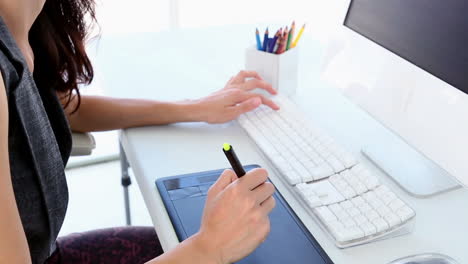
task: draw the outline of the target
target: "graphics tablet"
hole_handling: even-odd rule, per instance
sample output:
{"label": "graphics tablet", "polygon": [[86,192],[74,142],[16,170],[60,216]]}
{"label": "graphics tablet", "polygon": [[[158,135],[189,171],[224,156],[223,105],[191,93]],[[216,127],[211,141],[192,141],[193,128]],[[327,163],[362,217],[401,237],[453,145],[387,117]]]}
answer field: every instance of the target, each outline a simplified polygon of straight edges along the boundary
{"label": "graphics tablet", "polygon": [[[287,263],[296,264],[334,264],[332,262],[312,235],[308,231],[283,198],[278,191],[273,195],[276,201],[276,206],[270,214],[271,230],[266,240],[253,252],[248,256],[235,263],[240,264],[283,264]],[[224,170],[210,171],[170,177],[158,179],[156,184],[179,240],[182,241],[196,233],[199,229],[207,192],[209,188],[218,178]],[[256,165],[244,166],[246,171],[260,167]]]}

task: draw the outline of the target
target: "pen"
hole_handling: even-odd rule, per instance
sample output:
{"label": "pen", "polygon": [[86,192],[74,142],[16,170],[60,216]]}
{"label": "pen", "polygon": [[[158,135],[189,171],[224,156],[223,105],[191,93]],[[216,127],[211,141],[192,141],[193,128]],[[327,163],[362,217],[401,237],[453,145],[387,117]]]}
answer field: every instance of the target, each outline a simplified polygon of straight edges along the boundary
{"label": "pen", "polygon": [[305,23],[300,30],[297,36],[292,45],[292,47],[295,47],[300,39],[302,35],[306,25]]}
{"label": "pen", "polygon": [[263,48],[262,50],[264,51],[267,51],[268,44],[269,32],[267,27],[265,33],[264,37]]}
{"label": "pen", "polygon": [[281,40],[283,32],[282,28],[280,28],[278,32],[278,37],[276,42],[275,45],[274,49],[273,49],[272,53],[276,54],[278,50],[280,42],[281,42]]}
{"label": "pen", "polygon": [[272,53],[274,52],[274,49],[279,36],[279,32],[281,31],[278,30],[275,35],[270,45],[269,52]]}
{"label": "pen", "polygon": [[292,24],[291,28],[289,32],[287,41],[286,50],[289,50],[291,47],[291,43],[294,35],[295,25],[295,21],[293,21]]}
{"label": "pen", "polygon": [[224,143],[223,146],[223,151],[225,154],[232,167],[236,174],[239,178],[245,175],[246,173],[235,152],[233,148],[230,144],[226,143]]}
{"label": "pen", "polygon": [[257,48],[258,50],[262,50],[262,46],[261,42],[258,27],[256,30],[256,36]]}
{"label": "pen", "polygon": [[285,30],[284,30],[279,43],[278,49],[276,53],[279,54],[283,53],[285,50],[287,42],[288,34],[288,27],[286,27]]}

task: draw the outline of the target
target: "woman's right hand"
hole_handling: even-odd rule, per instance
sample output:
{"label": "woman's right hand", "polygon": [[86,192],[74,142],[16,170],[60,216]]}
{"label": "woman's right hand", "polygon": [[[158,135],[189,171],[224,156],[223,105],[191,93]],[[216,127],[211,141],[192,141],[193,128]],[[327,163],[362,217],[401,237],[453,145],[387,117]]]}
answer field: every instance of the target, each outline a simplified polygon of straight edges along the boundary
{"label": "woman's right hand", "polygon": [[244,177],[238,179],[235,173],[231,170],[225,170],[218,180],[209,190],[202,220],[200,231],[193,237],[199,244],[207,254],[212,254],[213,259],[216,263],[225,264],[235,262],[251,253],[257,246],[265,240],[270,230],[269,214],[275,206],[275,201],[272,195],[275,190],[274,186],[270,183],[266,181],[269,173],[264,169],[254,169],[246,174]]}

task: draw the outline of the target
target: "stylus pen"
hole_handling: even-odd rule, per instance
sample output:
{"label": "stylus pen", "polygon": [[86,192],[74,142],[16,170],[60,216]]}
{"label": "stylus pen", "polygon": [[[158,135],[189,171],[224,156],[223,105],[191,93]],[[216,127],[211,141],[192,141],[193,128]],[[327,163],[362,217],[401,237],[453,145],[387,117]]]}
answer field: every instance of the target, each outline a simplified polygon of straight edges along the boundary
{"label": "stylus pen", "polygon": [[246,173],[234,150],[232,146],[230,144],[226,143],[224,143],[223,146],[223,152],[224,152],[234,171],[239,178],[245,175]]}

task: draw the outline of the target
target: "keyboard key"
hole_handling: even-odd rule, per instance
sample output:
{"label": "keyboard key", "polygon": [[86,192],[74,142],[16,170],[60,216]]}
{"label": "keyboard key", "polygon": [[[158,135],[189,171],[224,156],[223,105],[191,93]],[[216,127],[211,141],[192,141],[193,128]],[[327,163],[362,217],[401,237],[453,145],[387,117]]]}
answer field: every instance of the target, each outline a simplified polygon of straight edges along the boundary
{"label": "keyboard key", "polygon": [[313,188],[311,188],[308,184],[302,183],[296,185],[296,189],[299,194],[302,198],[308,205],[310,208],[314,208],[320,206],[322,206],[322,203],[320,199],[317,195]]}
{"label": "keyboard key", "polygon": [[364,199],[362,197],[358,196],[359,197],[356,197],[352,199],[351,198],[351,202],[355,205],[353,206],[358,207],[366,203]]}
{"label": "keyboard key", "polygon": [[401,221],[400,217],[393,213],[390,213],[384,216],[385,221],[389,224],[390,227],[393,227],[398,225],[402,222]]}
{"label": "keyboard key", "polygon": [[354,172],[352,173],[356,175],[360,174],[360,171],[364,169],[364,165],[360,163],[357,164],[351,168],[351,171]]}
{"label": "keyboard key", "polygon": [[346,199],[350,199],[356,196],[356,192],[350,187],[346,187],[345,189],[341,190],[340,190],[342,194]]}
{"label": "keyboard key", "polygon": [[302,182],[302,178],[296,171],[292,170],[288,171],[284,175],[287,180],[289,184],[294,185]]}
{"label": "keyboard key", "polygon": [[368,192],[368,190],[365,185],[359,182],[355,183],[357,184],[351,185],[351,186],[358,195],[365,193],[367,190]]}
{"label": "keyboard key", "polygon": [[302,151],[300,156],[296,156],[298,161],[302,163],[305,166],[306,163],[310,161],[310,158],[303,152]]}
{"label": "keyboard key", "polygon": [[371,211],[375,210],[367,203],[365,203],[361,205],[358,208],[361,212],[362,213],[364,214],[370,211]]}
{"label": "keyboard key", "polygon": [[343,176],[343,178],[349,185],[354,191],[357,195],[359,195],[364,193],[369,190],[367,188],[353,173],[352,173],[348,170],[346,170],[339,174]]}
{"label": "keyboard key", "polygon": [[349,208],[346,210],[349,215],[354,218],[356,216],[360,215],[360,211],[356,208],[354,206],[350,208]]}
{"label": "keyboard key", "polygon": [[341,175],[335,174],[329,178],[329,180],[335,187],[336,188],[341,192],[342,192],[347,188],[351,188],[347,182],[345,181]]}
{"label": "keyboard key", "polygon": [[364,233],[359,227],[355,226],[356,227],[347,228],[343,228],[335,230],[335,236],[338,241],[348,241],[364,237],[365,234]]}
{"label": "keyboard key", "polygon": [[304,166],[309,172],[315,168],[316,166],[314,162],[310,160],[307,161],[303,163]]}
{"label": "keyboard key", "polygon": [[362,230],[364,232],[365,236],[369,236],[374,234],[377,233],[377,229],[372,223],[368,222],[363,222],[365,223],[361,223],[359,226]]}
{"label": "keyboard key", "polygon": [[393,212],[386,206],[382,205],[383,206],[380,206],[376,208],[374,208],[379,214],[380,215],[383,217]]}
{"label": "keyboard key", "polygon": [[392,192],[388,192],[383,194],[379,197],[381,199],[384,204],[388,205],[398,197]]}
{"label": "keyboard key", "polygon": [[386,186],[382,185],[383,186],[378,186],[380,187],[376,188],[375,192],[377,196],[381,197],[387,193],[391,192]]}
{"label": "keyboard key", "polygon": [[380,185],[380,184],[377,178],[373,176],[372,177],[365,179],[366,180],[362,182],[366,185],[367,189],[371,190],[374,189]]}
{"label": "keyboard key", "polygon": [[328,167],[324,166],[319,166],[321,167],[317,167],[312,170],[309,171],[313,178],[316,179],[322,179],[330,176],[334,174],[334,171],[332,170]]}
{"label": "keyboard key", "polygon": [[366,201],[373,207],[373,208],[377,210],[377,209],[382,208],[388,208],[386,209],[390,210],[380,199],[376,198],[376,199]]}
{"label": "keyboard key", "polygon": [[313,176],[309,172],[300,162],[296,162],[292,164],[293,167],[296,171],[301,177],[302,178],[302,182],[307,182],[312,181],[314,180]]}
{"label": "keyboard key", "polygon": [[351,228],[350,227],[349,232],[351,236],[351,239],[357,239],[363,237],[365,235],[361,228],[360,228],[356,226],[356,227]]}
{"label": "keyboard key", "polygon": [[368,222],[367,218],[364,216],[360,214],[359,214],[355,216],[354,215],[353,219],[356,223],[357,225],[361,225],[363,223]]}
{"label": "keyboard key", "polygon": [[378,233],[384,231],[389,228],[389,226],[387,222],[382,218],[375,218],[377,219],[373,219],[372,222],[376,228]]}
{"label": "keyboard key", "polygon": [[344,227],[349,228],[355,227],[358,226],[355,221],[351,218],[347,218],[342,220],[340,218],[340,220],[344,226]]}
{"label": "keyboard key", "polygon": [[321,200],[324,205],[327,205],[337,203],[345,200],[345,199],[336,189],[329,181],[319,181],[321,182],[317,182],[309,184],[315,191],[317,193]]}
{"label": "keyboard key", "polygon": [[323,204],[321,200],[318,196],[311,196],[307,197],[306,201],[309,207],[311,208],[315,208],[323,205]]}
{"label": "keyboard key", "polygon": [[363,194],[362,195],[363,198],[369,203],[374,200],[378,199],[377,196],[374,191],[371,191],[367,192]]}
{"label": "keyboard key", "polygon": [[358,177],[357,178],[365,185],[366,185],[366,188],[370,190],[374,189],[379,186],[379,182],[377,178],[373,175],[371,173],[368,169],[364,167],[359,167],[361,168],[356,171],[351,172]]}
{"label": "keyboard key", "polygon": [[345,201],[340,203],[341,207],[345,210],[349,209],[355,206],[348,200]]}
{"label": "keyboard key", "polygon": [[394,200],[388,205],[391,210],[395,212],[399,209],[405,206],[405,203],[399,199],[397,198]]}
{"label": "keyboard key", "polygon": [[334,214],[333,213],[328,207],[324,206],[313,209],[315,210],[315,211],[322,221],[327,222],[331,222],[336,221],[338,220]]}
{"label": "keyboard key", "polygon": [[381,217],[378,213],[378,212],[374,210],[370,210],[364,213],[364,214],[368,220],[372,222],[372,221]]}
{"label": "keyboard key", "polygon": [[344,210],[342,211],[341,211],[337,213],[334,214],[338,217],[337,218],[344,222],[349,219],[353,220],[352,219],[351,216]]}
{"label": "keyboard key", "polygon": [[336,155],[345,166],[346,168],[350,168],[355,165],[357,164],[357,160],[354,158],[355,157],[346,151],[342,150],[335,153]]}
{"label": "keyboard key", "polygon": [[343,210],[339,204],[337,203],[335,204],[329,205],[329,209],[336,215],[341,213],[342,211],[343,213]]}
{"label": "keyboard key", "polygon": [[397,211],[396,212],[396,213],[400,218],[402,222],[403,222],[411,218],[416,215],[412,209],[405,205]]}
{"label": "keyboard key", "polygon": [[288,171],[292,170],[292,168],[286,160],[281,156],[275,156],[271,158],[271,159],[275,166],[279,169],[281,173],[285,174]]}
{"label": "keyboard key", "polygon": [[339,172],[344,170],[345,168],[345,167],[335,156],[331,155],[329,157],[325,157],[327,162],[333,169],[335,173],[339,173]]}

